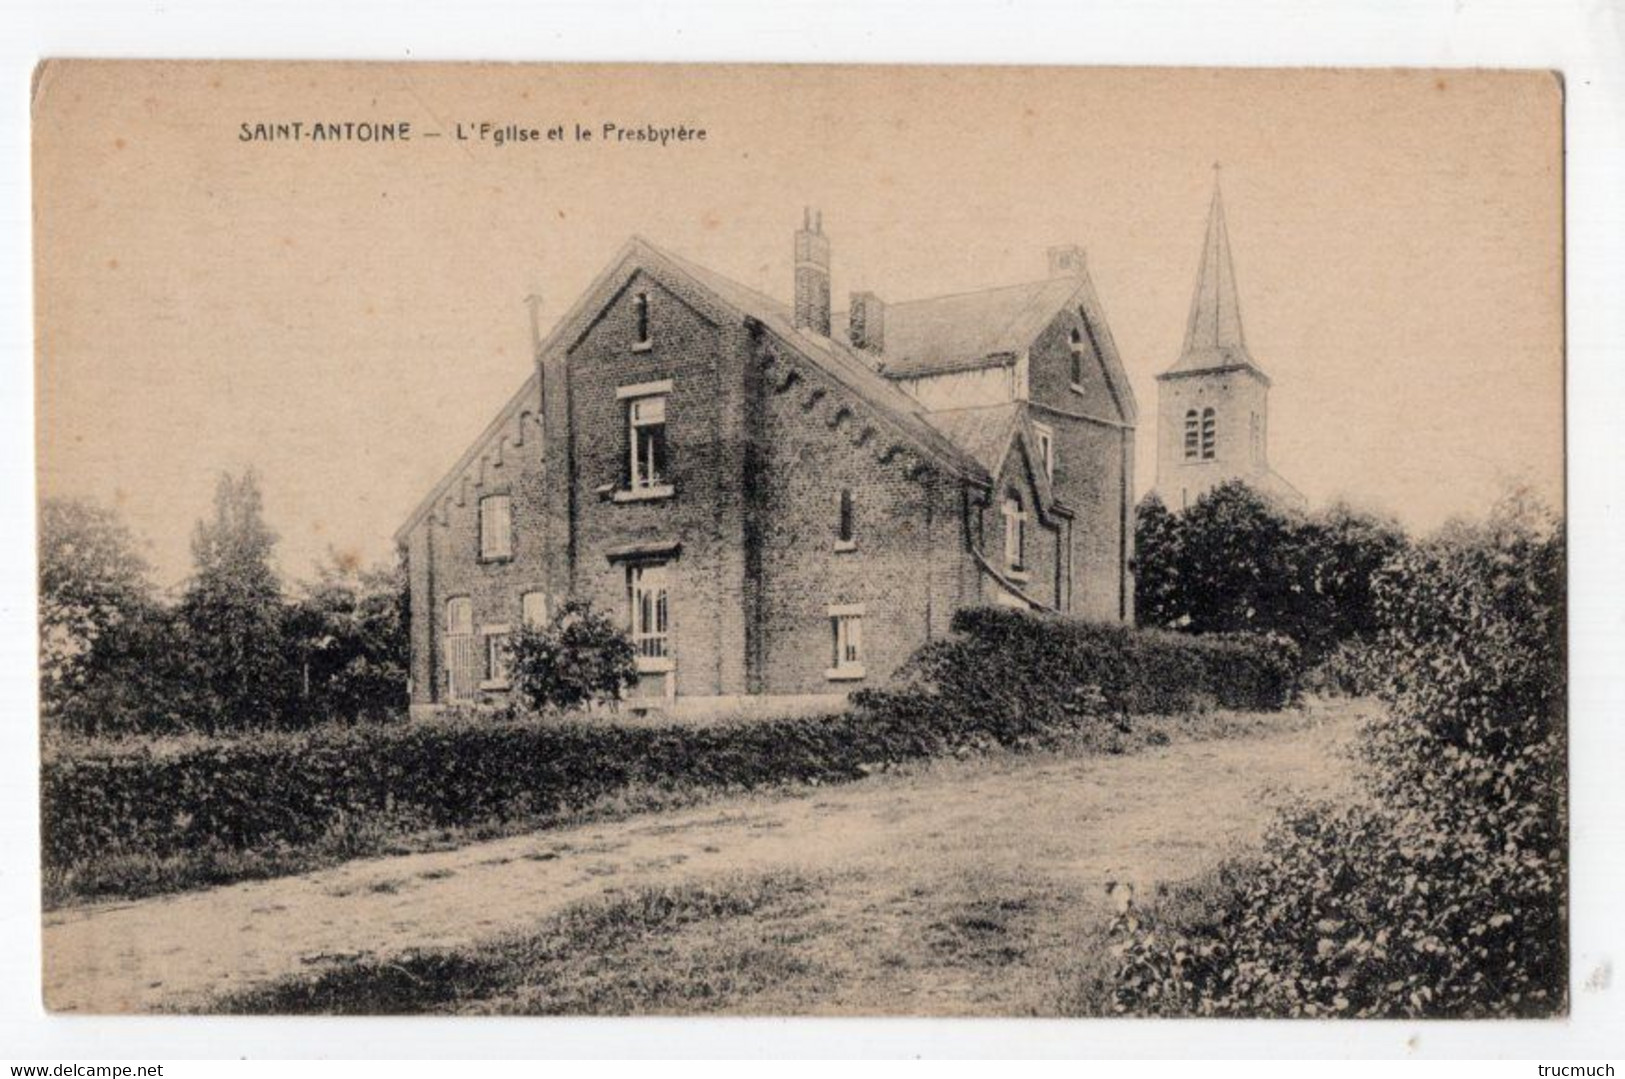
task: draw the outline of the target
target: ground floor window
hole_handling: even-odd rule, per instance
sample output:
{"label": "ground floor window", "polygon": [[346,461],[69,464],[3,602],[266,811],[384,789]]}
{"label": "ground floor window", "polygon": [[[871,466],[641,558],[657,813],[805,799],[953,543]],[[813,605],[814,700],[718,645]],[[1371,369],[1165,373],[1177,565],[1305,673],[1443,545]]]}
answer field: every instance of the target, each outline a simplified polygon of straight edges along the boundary
{"label": "ground floor window", "polygon": [[668,567],[663,564],[629,566],[628,573],[631,617],[630,634],[639,660],[657,660],[670,658],[670,604]]}
{"label": "ground floor window", "polygon": [[509,683],[509,626],[485,626],[482,632],[484,646],[484,684],[493,688],[505,686]]}
{"label": "ground floor window", "polygon": [[863,631],[864,605],[835,605],[828,609],[832,635],[833,651],[831,668],[826,672],[831,679],[852,679],[864,677],[864,644]]}
{"label": "ground floor window", "polygon": [[531,628],[540,628],[546,626],[548,619],[548,603],[546,593],[539,591],[524,592],[521,598],[522,620],[525,626]]}

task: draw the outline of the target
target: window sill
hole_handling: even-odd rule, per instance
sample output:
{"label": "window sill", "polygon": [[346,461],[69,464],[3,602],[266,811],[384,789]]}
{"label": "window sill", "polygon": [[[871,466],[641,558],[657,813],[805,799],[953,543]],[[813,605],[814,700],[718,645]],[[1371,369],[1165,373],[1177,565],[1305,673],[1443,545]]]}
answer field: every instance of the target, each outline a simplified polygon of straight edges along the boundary
{"label": "window sill", "polygon": [[510,681],[505,679],[501,680],[490,680],[482,681],[479,685],[479,689],[483,691],[506,691],[510,689],[511,685]]}
{"label": "window sill", "polygon": [[635,342],[631,347],[631,351],[635,353],[647,352],[653,349],[653,341],[647,341]]}
{"label": "window sill", "polygon": [[512,562],[514,557],[511,553],[502,555],[480,555],[477,560],[480,565],[494,565]]}
{"label": "window sill", "polygon": [[638,656],[635,661],[637,673],[670,673],[676,668],[673,659],[669,657],[650,657]]}
{"label": "window sill", "polygon": [[831,681],[848,681],[863,680],[866,676],[864,666],[860,664],[832,668],[825,670],[826,678]]}
{"label": "window sill", "polygon": [[857,543],[853,540],[836,540],[833,549],[835,553],[847,553],[857,551]]}
{"label": "window sill", "polygon": [[615,490],[612,495],[612,500],[617,503],[637,502],[659,500],[672,498],[676,492],[672,485],[660,485],[644,488]]}
{"label": "window sill", "polygon": [[1029,582],[1031,578],[1030,572],[1024,569],[1010,568],[1006,570],[1005,575],[1011,581],[1019,584]]}

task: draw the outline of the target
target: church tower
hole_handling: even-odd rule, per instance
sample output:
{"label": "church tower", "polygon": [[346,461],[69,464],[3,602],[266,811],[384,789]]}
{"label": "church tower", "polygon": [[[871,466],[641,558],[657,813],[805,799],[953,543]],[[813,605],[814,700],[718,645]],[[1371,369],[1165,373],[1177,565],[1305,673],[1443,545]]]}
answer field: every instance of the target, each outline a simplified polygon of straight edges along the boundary
{"label": "church tower", "polygon": [[1158,377],[1158,459],[1156,493],[1172,511],[1184,509],[1213,487],[1236,478],[1289,507],[1304,508],[1304,496],[1272,470],[1268,457],[1268,397],[1271,381],[1250,355],[1246,343],[1221,193],[1216,175],[1200,265],[1181,357]]}

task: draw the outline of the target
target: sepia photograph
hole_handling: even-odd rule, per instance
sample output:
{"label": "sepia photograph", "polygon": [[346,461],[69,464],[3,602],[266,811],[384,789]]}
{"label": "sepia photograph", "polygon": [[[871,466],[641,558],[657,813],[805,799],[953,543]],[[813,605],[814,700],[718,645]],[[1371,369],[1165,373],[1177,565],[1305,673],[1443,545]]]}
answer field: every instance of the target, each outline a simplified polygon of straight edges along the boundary
{"label": "sepia photograph", "polygon": [[52,1014],[1563,1020],[1571,1010],[1567,510],[1565,488],[1564,77],[1546,70],[51,60],[37,66],[32,89],[42,1001]]}

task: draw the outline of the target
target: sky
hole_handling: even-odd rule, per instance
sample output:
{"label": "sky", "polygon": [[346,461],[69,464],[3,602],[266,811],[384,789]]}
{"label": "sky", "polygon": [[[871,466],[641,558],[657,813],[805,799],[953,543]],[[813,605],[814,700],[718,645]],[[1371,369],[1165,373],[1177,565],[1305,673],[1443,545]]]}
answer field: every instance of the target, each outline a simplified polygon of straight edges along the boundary
{"label": "sky", "polygon": [[[188,573],[190,535],[221,471],[258,470],[283,574],[301,579],[329,549],[370,563],[392,557],[392,534],[530,372],[527,294],[540,293],[545,332],[634,233],[780,299],[790,297],[792,237],[805,205],[819,208],[832,246],[834,306],[861,288],[895,301],[1040,279],[1049,245],[1080,243],[1141,408],[1136,477],[1142,494],[1155,481],[1155,376],[1177,360],[1194,282],[1217,161],[1250,352],[1272,379],[1270,460],[1316,506],[1341,497],[1425,532],[1454,515],[1480,515],[1508,486],[1525,485],[1560,506],[1563,470],[1561,89],[1535,73],[955,68],[67,63],[45,68],[34,97],[38,472],[41,494],[89,498],[118,508],[166,585]],[[410,142],[242,141],[244,123],[410,122]],[[706,139],[663,145],[602,139],[603,125],[704,128]],[[481,122],[538,129],[536,142],[458,140]]]}

